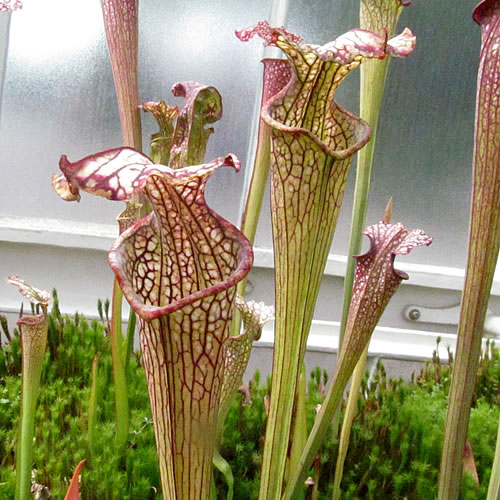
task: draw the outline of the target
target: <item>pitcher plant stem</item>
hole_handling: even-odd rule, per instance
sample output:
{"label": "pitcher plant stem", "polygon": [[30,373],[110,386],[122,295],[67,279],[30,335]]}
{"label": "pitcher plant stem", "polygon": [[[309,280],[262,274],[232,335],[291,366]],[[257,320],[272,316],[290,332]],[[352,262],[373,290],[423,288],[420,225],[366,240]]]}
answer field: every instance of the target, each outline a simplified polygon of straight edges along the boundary
{"label": "pitcher plant stem", "polygon": [[456,500],[459,496],[463,469],[462,465],[473,393],[480,355],[484,324],[495,268],[498,258],[500,243],[500,124],[499,116],[500,108],[500,2],[493,0],[484,0],[474,9],[474,20],[481,25],[482,43],[478,73],[473,171],[473,182],[467,263],[457,340],[457,349],[450,389],[439,481],[438,500]]}

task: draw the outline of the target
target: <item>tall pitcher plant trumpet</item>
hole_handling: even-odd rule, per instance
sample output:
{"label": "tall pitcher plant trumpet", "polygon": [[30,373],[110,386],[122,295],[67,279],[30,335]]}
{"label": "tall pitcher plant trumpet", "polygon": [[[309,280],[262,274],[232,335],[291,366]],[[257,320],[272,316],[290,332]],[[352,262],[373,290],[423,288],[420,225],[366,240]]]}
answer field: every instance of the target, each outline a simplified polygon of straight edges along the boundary
{"label": "tall pitcher plant trumpet", "polygon": [[293,401],[321,279],[332,240],[348,174],[353,155],[370,140],[370,128],[365,122],[334,102],[335,92],[344,78],[365,59],[386,57],[390,55],[402,57],[412,52],[415,38],[407,28],[398,36],[388,40],[386,34],[377,34],[364,30],[352,30],[324,46],[301,44],[301,38],[281,28],[273,28],[266,21],[236,33],[244,42],[258,34],[266,43],[281,48],[292,66],[292,77],[283,90],[269,99],[262,112],[262,118],[272,129],[271,152],[271,196],[276,288],[276,320],[270,414],[267,426],[261,480],[260,499],[280,499],[292,419]]}
{"label": "tall pitcher plant trumpet", "polygon": [[235,285],[249,272],[253,259],[252,249],[247,239],[231,224],[208,207],[204,195],[206,183],[215,170],[223,166],[239,169],[240,163],[234,155],[218,158],[206,164],[189,164],[202,160],[209,132],[203,125],[219,114],[220,97],[214,88],[188,82],[174,86],[175,92],[186,97],[185,106],[180,112],[172,114],[167,106],[159,106],[173,116],[179,116],[176,127],[169,128],[173,135],[162,142],[170,148],[170,167],[154,163],[148,157],[130,148],[118,148],[95,154],[73,163],[62,156],[60,166],[63,173],[54,178],[55,189],[64,196],[69,192],[75,197],[82,190],[113,200],[126,200],[140,192],[147,198],[154,211],[121,234],[109,253],[109,260],[127,300],[139,317],[141,344],[153,415],[164,499],[205,499],[209,496],[218,411],[223,386],[226,349],[235,298]]}

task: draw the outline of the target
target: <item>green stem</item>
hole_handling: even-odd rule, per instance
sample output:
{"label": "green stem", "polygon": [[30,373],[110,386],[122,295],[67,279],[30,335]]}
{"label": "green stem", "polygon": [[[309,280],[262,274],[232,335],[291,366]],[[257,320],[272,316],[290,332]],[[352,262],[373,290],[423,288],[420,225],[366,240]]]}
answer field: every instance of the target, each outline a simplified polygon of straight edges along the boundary
{"label": "green stem", "polygon": [[125,354],[124,369],[127,374],[131,355],[133,351],[135,334],[136,322],[136,316],[135,312],[131,308],[129,315],[129,319],[127,327],[126,341],[125,348]]}
{"label": "green stem", "polygon": [[[243,216],[241,228],[243,233],[252,244],[255,239],[256,231],[262,205],[266,183],[269,175],[270,165],[270,127],[262,119],[260,122],[257,146],[255,164],[250,182],[249,191]],[[238,284],[238,289],[244,289],[241,284],[243,281]]]}
{"label": "green stem", "polygon": [[91,375],[91,384],[89,400],[88,415],[88,435],[89,451],[92,464],[95,463],[95,441],[96,431],[97,409],[98,376],[98,354],[95,354],[93,359]]}
{"label": "green stem", "polygon": [[336,372],[335,376],[331,383],[325,399],[317,416],[312,430],[309,436],[298,465],[292,473],[287,487],[283,496],[283,500],[290,500],[296,497],[299,491],[298,486],[302,484],[305,479],[307,472],[307,468],[313,461],[320,444],[326,437],[331,420],[336,410],[339,406],[342,400],[344,389],[351,375],[345,370],[341,370]]}
{"label": "green stem", "polygon": [[289,467],[288,466],[289,473],[295,469],[300,459],[301,454],[307,440],[306,400],[306,380],[305,365],[303,362],[299,375],[296,391],[294,415],[290,454]]}
{"label": "green stem", "polygon": [[217,500],[217,492],[216,487],[215,480],[213,477],[211,484],[210,496],[210,500]]}
{"label": "green stem", "polygon": [[31,478],[33,454],[33,442],[35,413],[43,361],[47,340],[48,320],[46,314],[24,317],[17,321],[21,331],[22,349],[22,399],[16,474],[16,500],[31,500]]}
{"label": "green stem", "polygon": [[[259,123],[259,129],[256,156],[244,212],[242,217],[241,230],[253,246],[263,200],[266,185],[270,169],[270,127],[261,119]],[[241,326],[241,313],[235,308],[232,326],[232,336],[239,335]],[[243,299],[246,295],[247,276],[237,284],[237,292]]]}
{"label": "green stem", "polygon": [[497,436],[495,456],[494,458],[487,496],[487,500],[498,500],[500,497],[500,420],[499,422]]}
{"label": "green stem", "polygon": [[321,462],[320,457],[317,457],[314,464],[314,483],[312,492],[311,496],[311,500],[318,500],[319,496],[319,486],[321,467]]}
{"label": "green stem", "polygon": [[111,348],[115,394],[116,428],[115,441],[117,449],[120,454],[124,451],[127,440],[129,428],[129,409],[126,377],[123,356],[123,342],[121,325],[122,299],[122,293],[116,277],[114,283],[112,305],[111,338]]}
{"label": "green stem", "polygon": [[362,233],[365,223],[371,179],[371,174],[378,123],[379,114],[389,65],[389,58],[382,61],[375,61],[371,60],[364,62],[361,68],[361,83],[360,116],[369,123],[372,129],[372,136],[367,145],[358,152],[356,178],[347,265],[344,287],[344,296],[339,343],[339,351],[342,344],[351,300],[356,262],[352,255],[357,255],[361,252],[362,240]]}
{"label": "green stem", "polygon": [[340,437],[339,450],[336,463],[334,482],[332,496],[332,500],[340,500],[340,488],[345,460],[347,454],[351,430],[353,421],[356,414],[357,402],[362,381],[365,370],[368,353],[368,345],[367,345],[354,370],[349,391],[349,394]]}
{"label": "green stem", "polygon": [[226,499],[231,500],[233,499],[234,479],[230,465],[222,456],[216,447],[214,451],[213,462],[214,466],[222,473],[226,481],[228,488]]}

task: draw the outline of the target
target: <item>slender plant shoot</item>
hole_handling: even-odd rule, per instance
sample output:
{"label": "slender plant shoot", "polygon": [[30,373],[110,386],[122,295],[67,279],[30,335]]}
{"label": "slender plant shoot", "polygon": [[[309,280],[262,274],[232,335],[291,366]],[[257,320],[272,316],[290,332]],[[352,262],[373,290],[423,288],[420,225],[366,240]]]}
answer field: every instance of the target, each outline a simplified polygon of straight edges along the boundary
{"label": "slender plant shoot", "polygon": [[48,326],[47,309],[50,298],[48,293],[33,287],[17,276],[8,277],[8,282],[18,287],[19,292],[35,306],[41,306],[42,310],[41,314],[26,316],[22,316],[17,323],[20,329],[22,350],[22,399],[19,438],[17,455],[16,476],[16,500],[26,500],[31,499],[31,483],[33,452],[33,442],[36,407],[43,361],[46,349]]}
{"label": "slender plant shoot", "polygon": [[496,0],[483,0],[474,10],[474,19],[482,28],[482,44],[478,71],[474,147],[472,200],[466,273],[458,332],[456,356],[450,390],[439,482],[439,500],[456,500],[459,496],[462,473],[462,463],[473,393],[481,348],[483,329],[495,268],[498,258],[500,243],[500,49],[500,2]]}

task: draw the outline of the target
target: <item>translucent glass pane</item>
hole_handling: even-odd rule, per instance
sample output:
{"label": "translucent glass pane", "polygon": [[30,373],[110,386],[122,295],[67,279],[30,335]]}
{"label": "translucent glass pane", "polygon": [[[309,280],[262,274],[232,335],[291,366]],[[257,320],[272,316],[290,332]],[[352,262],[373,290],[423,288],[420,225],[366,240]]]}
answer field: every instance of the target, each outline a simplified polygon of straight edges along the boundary
{"label": "translucent glass pane", "polygon": [[[67,154],[71,161],[103,149],[121,145],[121,135],[113,83],[106,45],[99,1],[73,0],[49,0],[38,2],[26,0],[23,10],[12,15],[10,41],[0,121],[0,163],[2,170],[2,187],[0,191],[0,214],[39,217],[53,217],[98,222],[112,222],[122,207],[87,195],[80,204],[65,203],[58,199],[51,187],[51,174],[57,171],[60,154]],[[213,1],[202,3],[193,1],[173,2],[159,0],[140,2],[140,94],[143,101],[164,99],[174,102],[169,89],[176,81],[193,80],[217,86],[223,97],[224,117],[216,126],[207,153],[209,159],[232,152],[245,161],[261,48],[259,44],[243,44],[236,39],[234,31],[267,16],[270,5],[265,1]],[[209,184],[208,196],[215,208],[236,222],[244,174],[222,169]],[[144,121],[144,144],[155,130],[153,121],[146,117]]]}
{"label": "translucent glass pane", "polygon": [[[417,1],[403,12],[399,26],[409,26],[417,36],[417,51],[406,60],[392,60],[378,138],[368,219],[371,224],[380,218],[389,195],[394,197],[394,218],[405,222],[408,227],[421,226],[436,239],[430,248],[412,253],[410,261],[464,267],[467,234],[472,153],[475,82],[480,36],[478,27],[471,21],[471,3],[443,0],[439,2]],[[11,32],[0,120],[0,167],[3,171],[0,192],[0,214],[51,217],[112,223],[120,207],[88,195],[79,205],[61,202],[53,192],[49,182],[62,153],[73,160],[99,150],[120,145],[121,137],[113,84],[98,0],[48,0],[41,2],[26,0],[24,9],[12,15]],[[143,100],[169,99],[171,84],[181,80],[195,80],[217,86],[224,99],[224,119],[216,125],[206,157],[235,152],[245,163],[261,50],[260,42],[240,43],[233,31],[267,17],[272,3],[264,1],[220,0],[206,2],[150,0],[140,3],[140,93]],[[303,35],[306,42],[323,43],[357,25],[359,3],[351,0],[290,0],[288,28]],[[223,168],[209,184],[208,197],[217,210],[236,223],[244,176]],[[332,252],[346,253],[354,176],[352,174]],[[339,90],[338,101],[352,111],[358,110],[358,73],[351,75]],[[271,247],[268,201],[256,242],[260,246]],[[152,121],[145,117],[144,142],[154,130]]]}

